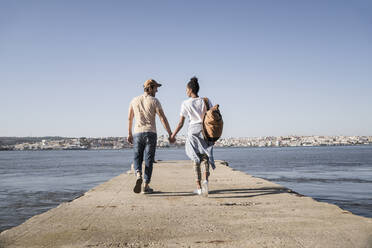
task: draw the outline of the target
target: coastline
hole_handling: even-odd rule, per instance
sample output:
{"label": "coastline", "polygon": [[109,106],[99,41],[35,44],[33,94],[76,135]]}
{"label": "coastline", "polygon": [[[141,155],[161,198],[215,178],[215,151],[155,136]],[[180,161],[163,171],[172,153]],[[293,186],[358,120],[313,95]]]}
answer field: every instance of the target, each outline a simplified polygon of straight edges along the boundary
{"label": "coastline", "polygon": [[[332,147],[371,147],[372,143],[370,144],[357,144],[353,145],[349,144],[345,145],[341,144],[335,145],[325,145],[303,146],[215,146],[214,149],[235,148],[259,149],[271,149],[292,148],[311,148]],[[20,152],[27,151],[102,151],[109,150],[107,151],[118,150],[130,150],[134,148],[132,147],[126,147],[124,148],[95,148],[93,149],[89,148],[67,149],[41,149],[19,150],[1,150],[0,148],[0,152],[5,151],[22,151]],[[157,149],[184,149],[184,146],[175,146],[171,145],[173,146],[157,146]]]}
{"label": "coastline", "polygon": [[[99,149],[120,149],[133,147],[127,141],[126,137],[102,137],[98,138],[84,137],[76,138],[47,136],[45,137],[0,137],[0,150],[76,150]],[[272,136],[227,138],[222,136],[215,144],[215,147],[299,147],[334,146],[365,145],[372,145],[372,136],[306,136],[291,135],[287,136]],[[157,147],[183,147],[185,143],[186,137],[181,135],[177,139],[174,145],[170,144],[167,135],[159,135],[157,141]]]}
{"label": "coastline", "polygon": [[277,184],[229,168],[219,161],[216,170],[212,172],[209,198],[204,198],[190,194],[193,187],[192,164],[188,161],[159,161],[154,168],[153,186],[157,194],[149,195],[137,195],[131,192],[134,180],[133,175],[122,174],[88,191],[81,197],[63,204],[40,215],[35,216],[19,226],[6,230],[0,234],[0,240],[4,247],[107,247],[111,246],[126,247],[178,247],[182,246],[203,247],[315,247],[367,247],[372,244],[372,219],[354,215],[331,204],[318,202],[309,197],[304,197]]}

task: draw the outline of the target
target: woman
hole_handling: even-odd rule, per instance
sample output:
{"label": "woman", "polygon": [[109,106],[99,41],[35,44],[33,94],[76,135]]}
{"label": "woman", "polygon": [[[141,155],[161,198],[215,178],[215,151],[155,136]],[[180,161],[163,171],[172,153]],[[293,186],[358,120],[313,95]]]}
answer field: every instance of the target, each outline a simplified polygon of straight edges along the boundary
{"label": "woman", "polygon": [[[187,156],[194,162],[194,166],[197,188],[194,192],[199,195],[203,194],[204,196],[208,196],[208,179],[210,174],[209,171],[209,166],[210,164],[214,170],[215,166],[213,156],[213,143],[204,140],[202,133],[204,113],[205,115],[207,108],[204,99],[198,96],[199,86],[198,79],[194,76],[188,83],[186,89],[186,93],[189,98],[182,103],[179,123],[170,139],[173,143],[177,134],[183,126],[186,118],[189,118],[189,125],[185,148]],[[202,185],[201,183],[202,176],[201,167],[203,167],[204,180]],[[209,99],[207,100],[209,108],[213,107]]]}

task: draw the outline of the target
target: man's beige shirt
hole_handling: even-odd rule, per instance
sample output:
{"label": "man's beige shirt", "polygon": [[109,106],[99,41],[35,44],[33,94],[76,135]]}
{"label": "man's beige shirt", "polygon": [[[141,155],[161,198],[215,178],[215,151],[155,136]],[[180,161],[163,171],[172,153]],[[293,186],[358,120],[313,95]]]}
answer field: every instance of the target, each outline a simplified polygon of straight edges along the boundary
{"label": "man's beige shirt", "polygon": [[156,124],[155,120],[156,112],[159,116],[161,111],[162,107],[158,99],[146,94],[138,96],[133,99],[130,104],[130,108],[133,108],[135,121],[134,129],[134,133],[147,132],[152,132],[156,133]]}

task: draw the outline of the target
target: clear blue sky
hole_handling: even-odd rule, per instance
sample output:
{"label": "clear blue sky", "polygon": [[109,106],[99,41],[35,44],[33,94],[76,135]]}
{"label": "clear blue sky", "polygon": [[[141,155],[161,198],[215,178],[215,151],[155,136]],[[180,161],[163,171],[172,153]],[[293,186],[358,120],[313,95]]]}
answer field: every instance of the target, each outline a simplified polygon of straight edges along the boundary
{"label": "clear blue sky", "polygon": [[[0,136],[43,136],[47,135],[96,137],[103,136],[127,136],[127,113],[130,100],[143,92],[142,83],[149,78],[153,78],[164,84],[157,94],[173,130],[178,122],[181,102],[186,99],[185,90],[186,84],[193,75],[198,76],[201,84],[200,96],[209,96],[213,103],[219,103],[225,122],[224,136],[315,135],[372,135],[372,1],[366,1],[200,1],[25,1],[0,0]],[[164,130],[158,121],[158,133],[163,134]]]}

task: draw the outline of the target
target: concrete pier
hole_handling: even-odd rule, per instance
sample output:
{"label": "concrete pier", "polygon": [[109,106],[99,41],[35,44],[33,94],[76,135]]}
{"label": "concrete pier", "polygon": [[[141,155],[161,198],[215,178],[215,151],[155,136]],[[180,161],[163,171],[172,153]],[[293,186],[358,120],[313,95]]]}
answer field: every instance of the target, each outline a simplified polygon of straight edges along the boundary
{"label": "concrete pier", "polygon": [[318,202],[308,197],[302,196],[274,183],[234,170],[218,161],[216,170],[211,171],[210,184],[210,193],[208,198],[191,194],[195,187],[191,161],[162,161],[154,165],[152,183],[155,193],[150,195],[133,194],[135,175],[124,173],[90,190],[81,197],[42,214],[33,217],[21,225],[0,233],[0,247],[157,247],[324,247],[333,248],[372,247],[372,219],[354,215],[331,204]]}

